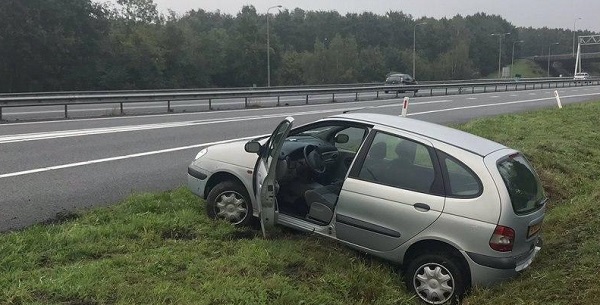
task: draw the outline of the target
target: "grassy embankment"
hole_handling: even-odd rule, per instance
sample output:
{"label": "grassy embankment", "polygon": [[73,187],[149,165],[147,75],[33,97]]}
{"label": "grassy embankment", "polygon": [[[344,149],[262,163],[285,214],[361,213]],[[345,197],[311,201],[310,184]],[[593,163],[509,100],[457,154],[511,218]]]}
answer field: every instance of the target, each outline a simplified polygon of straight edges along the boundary
{"label": "grassy embankment", "polygon": [[[534,62],[528,59],[515,59],[514,65],[513,67],[513,71],[510,78],[514,78],[515,75],[518,74],[523,78],[532,78],[545,77],[547,76],[547,72]],[[486,78],[494,79],[498,78],[498,71],[495,71],[487,76]]]}
{"label": "grassy embankment", "polygon": [[[118,205],[85,213],[73,219],[50,225],[38,225],[22,231],[0,235],[0,304],[292,304],[415,304],[414,298],[405,289],[395,267],[385,262],[363,255],[325,239],[282,231],[268,241],[259,237],[256,231],[235,229],[227,224],[207,219],[200,201],[183,188],[171,192],[135,195]],[[590,103],[517,115],[510,115],[474,121],[459,127],[524,151],[540,174],[551,201],[544,227],[545,247],[530,269],[514,280],[490,289],[477,289],[465,300],[465,304],[595,304],[600,294],[598,275],[600,262],[600,103]]]}

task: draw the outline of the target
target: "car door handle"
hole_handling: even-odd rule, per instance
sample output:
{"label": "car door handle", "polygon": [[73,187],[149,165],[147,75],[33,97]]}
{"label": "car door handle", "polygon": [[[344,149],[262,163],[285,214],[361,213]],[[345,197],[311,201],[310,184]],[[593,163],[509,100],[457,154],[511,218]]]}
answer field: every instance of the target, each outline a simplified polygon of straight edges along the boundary
{"label": "car door handle", "polygon": [[426,204],[422,203],[416,203],[413,205],[415,209],[422,212],[426,212],[430,210],[430,206]]}

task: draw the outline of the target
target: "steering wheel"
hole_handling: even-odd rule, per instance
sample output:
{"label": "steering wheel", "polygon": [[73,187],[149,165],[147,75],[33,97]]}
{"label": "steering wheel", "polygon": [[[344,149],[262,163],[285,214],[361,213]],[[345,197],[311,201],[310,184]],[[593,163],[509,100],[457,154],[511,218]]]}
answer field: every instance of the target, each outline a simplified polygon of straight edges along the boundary
{"label": "steering wheel", "polygon": [[323,174],[326,170],[326,165],[324,160],[319,150],[318,146],[310,144],[304,147],[303,151],[306,162],[312,171],[318,174]]}

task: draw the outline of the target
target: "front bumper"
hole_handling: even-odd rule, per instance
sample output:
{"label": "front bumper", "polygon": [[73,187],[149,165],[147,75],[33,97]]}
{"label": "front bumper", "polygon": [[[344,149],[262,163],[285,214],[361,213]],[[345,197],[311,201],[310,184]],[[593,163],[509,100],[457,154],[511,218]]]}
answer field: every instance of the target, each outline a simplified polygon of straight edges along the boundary
{"label": "front bumper", "polygon": [[188,168],[188,173],[187,177],[188,183],[188,187],[193,193],[197,195],[203,199],[206,199],[204,193],[208,179],[207,179],[210,173],[192,164]]}

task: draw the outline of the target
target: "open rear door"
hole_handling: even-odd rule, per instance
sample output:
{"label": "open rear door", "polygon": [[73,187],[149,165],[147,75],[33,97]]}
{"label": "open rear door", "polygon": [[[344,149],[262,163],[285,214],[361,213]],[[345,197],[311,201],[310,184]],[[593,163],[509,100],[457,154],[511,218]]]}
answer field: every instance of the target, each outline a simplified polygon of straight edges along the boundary
{"label": "open rear door", "polygon": [[258,206],[262,233],[265,238],[268,230],[274,226],[275,222],[276,193],[277,189],[276,173],[276,169],[283,144],[292,127],[294,119],[291,117],[287,117],[276,128],[267,142],[258,159],[254,174],[256,189],[255,193]]}

